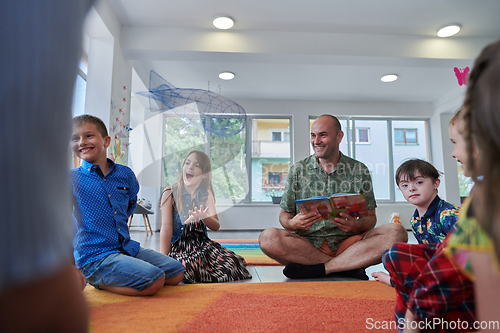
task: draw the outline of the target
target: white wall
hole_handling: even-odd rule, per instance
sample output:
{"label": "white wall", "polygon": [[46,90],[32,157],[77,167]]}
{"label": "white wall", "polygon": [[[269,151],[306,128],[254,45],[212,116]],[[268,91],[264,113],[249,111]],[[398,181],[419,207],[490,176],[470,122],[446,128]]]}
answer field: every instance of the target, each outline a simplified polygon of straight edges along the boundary
{"label": "white wall", "polygon": [[[247,114],[270,115],[286,115],[292,117],[291,130],[293,149],[291,160],[295,162],[309,155],[309,117],[328,113],[338,116],[355,116],[413,118],[430,119],[431,151],[432,162],[446,174],[440,189],[440,196],[454,203],[458,203],[458,178],[450,154],[450,145],[447,136],[448,121],[460,104],[464,89],[458,91],[453,95],[445,96],[435,103],[402,103],[321,101],[259,100],[237,99],[236,102],[243,106]],[[109,124],[110,118],[110,101],[122,96],[121,85],[132,87],[132,66],[125,58],[119,42],[122,28],[106,1],[100,2],[96,10],[101,21],[96,24],[106,27],[111,38],[94,37],[90,35],[89,48],[89,79],[87,99],[88,107],[86,112],[98,115]],[[158,230],[161,224],[158,203],[162,187],[161,180],[161,164],[152,167],[147,174],[141,173],[147,165],[158,159],[156,155],[161,155],[161,137],[153,139],[131,142],[129,158],[129,164],[139,176],[142,188],[139,195],[153,201],[153,208],[156,212],[152,220],[153,228]],[[248,204],[231,207],[218,204],[222,230],[260,230],[271,226],[278,227],[279,206],[270,204]],[[127,107],[130,111],[129,117],[131,128],[161,127],[162,123],[157,120],[146,126],[153,113],[148,113],[147,106],[134,102],[130,104],[131,95]],[[403,203],[395,204],[379,204],[377,211],[379,225],[388,222],[391,214],[395,212],[400,213],[402,221],[408,229],[409,220],[414,210],[411,205]],[[142,221],[138,215],[134,220],[133,225],[142,228]],[[108,49],[100,55],[91,49]],[[101,74],[101,80],[94,85],[93,78]],[[94,61],[100,61],[103,67],[93,66]],[[132,91],[147,90],[143,83],[141,88]],[[138,75],[134,75],[136,82],[141,81]],[[138,88],[141,83],[133,84]],[[139,74],[146,72],[142,68]]]}

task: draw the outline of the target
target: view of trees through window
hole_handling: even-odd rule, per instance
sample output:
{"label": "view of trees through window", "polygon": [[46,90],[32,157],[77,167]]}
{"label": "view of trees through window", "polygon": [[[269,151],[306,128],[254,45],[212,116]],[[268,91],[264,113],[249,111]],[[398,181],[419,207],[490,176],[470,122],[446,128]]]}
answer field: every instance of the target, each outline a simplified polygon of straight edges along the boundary
{"label": "view of trees through window", "polygon": [[190,151],[197,150],[203,151],[210,157],[212,165],[212,179],[217,201],[229,200],[236,203],[247,198],[248,178],[246,168],[246,129],[230,137],[224,137],[205,130],[208,121],[211,128],[234,128],[226,132],[235,133],[241,126],[241,119],[227,118],[212,118],[208,117],[204,119],[197,118],[165,117],[164,173],[165,179],[165,185],[172,185],[178,181],[183,162]]}

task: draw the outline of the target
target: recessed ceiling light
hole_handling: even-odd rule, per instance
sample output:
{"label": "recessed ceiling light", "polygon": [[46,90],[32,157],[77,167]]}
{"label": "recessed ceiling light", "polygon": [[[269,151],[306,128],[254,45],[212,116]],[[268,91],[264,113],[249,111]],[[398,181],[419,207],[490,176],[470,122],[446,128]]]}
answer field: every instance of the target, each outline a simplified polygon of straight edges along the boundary
{"label": "recessed ceiling light", "polygon": [[452,36],[456,34],[460,31],[460,26],[456,24],[451,24],[453,25],[448,25],[438,30],[437,35],[440,37],[448,37]]}
{"label": "recessed ceiling light", "polygon": [[394,74],[390,74],[383,76],[381,79],[382,82],[392,82],[396,80],[397,80],[398,76]]}
{"label": "recessed ceiling light", "polygon": [[216,28],[221,29],[229,29],[233,27],[234,23],[234,22],[231,18],[227,17],[218,17],[213,20],[213,24]]}
{"label": "recessed ceiling light", "polygon": [[230,72],[223,72],[219,74],[219,78],[223,80],[231,80],[235,77],[234,73]]}

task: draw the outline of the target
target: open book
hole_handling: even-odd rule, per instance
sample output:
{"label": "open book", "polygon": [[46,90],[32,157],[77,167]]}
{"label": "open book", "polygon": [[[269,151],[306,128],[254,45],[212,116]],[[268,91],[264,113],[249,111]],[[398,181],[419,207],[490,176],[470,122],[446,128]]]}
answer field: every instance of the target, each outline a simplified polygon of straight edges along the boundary
{"label": "open book", "polygon": [[365,196],[365,194],[338,193],[331,196],[330,197],[320,196],[307,199],[298,200],[294,201],[297,205],[299,210],[304,214],[310,212],[317,212],[324,218],[335,218],[340,212],[346,212],[355,217],[363,216],[368,214]]}

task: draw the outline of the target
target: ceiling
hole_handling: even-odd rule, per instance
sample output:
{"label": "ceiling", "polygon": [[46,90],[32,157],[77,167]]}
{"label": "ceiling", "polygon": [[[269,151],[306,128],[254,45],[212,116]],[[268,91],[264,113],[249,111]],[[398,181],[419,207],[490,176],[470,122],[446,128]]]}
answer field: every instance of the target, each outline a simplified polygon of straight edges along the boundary
{"label": "ceiling", "polygon": [[[107,0],[122,25],[120,44],[123,52],[147,84],[148,72],[152,69],[176,87],[210,89],[232,99],[315,100],[406,102],[432,102],[464,88],[459,86],[453,68],[471,66],[482,48],[500,37],[500,1],[496,0],[301,0],[186,0],[182,1],[162,0]],[[459,23],[463,28],[457,35],[447,38],[436,37],[436,30],[448,23]],[[222,31],[212,27],[212,20],[219,15],[228,15],[235,20],[233,29]],[[400,79],[391,83],[380,82],[381,75],[396,73]],[[217,78],[221,71],[231,71],[237,76],[229,82]]]}

